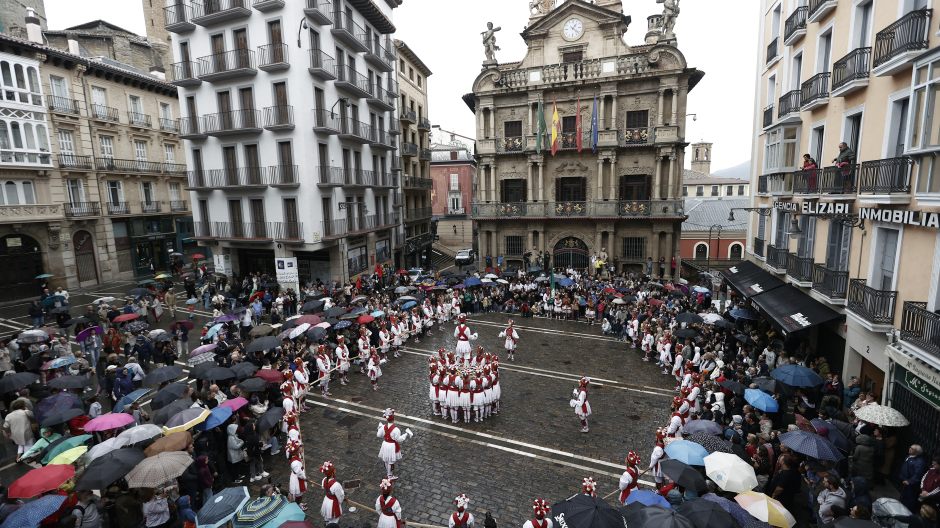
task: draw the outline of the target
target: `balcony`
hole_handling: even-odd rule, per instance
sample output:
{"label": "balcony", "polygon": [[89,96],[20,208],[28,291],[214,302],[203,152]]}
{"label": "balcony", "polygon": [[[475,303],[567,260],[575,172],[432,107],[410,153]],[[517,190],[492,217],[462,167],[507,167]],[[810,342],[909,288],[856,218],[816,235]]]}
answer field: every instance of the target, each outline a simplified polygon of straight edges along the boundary
{"label": "balcony", "polygon": [[235,240],[247,242],[269,242],[274,240],[275,230],[272,222],[214,222],[212,227],[214,238],[221,240]]}
{"label": "balcony", "polygon": [[940,359],[940,314],[927,310],[927,303],[921,302],[905,301],[903,305],[902,319],[900,327],[900,339],[909,345],[916,347],[937,359]]}
{"label": "balcony", "polygon": [[824,198],[836,200],[854,200],[857,192],[857,184],[859,169],[859,165],[855,164],[840,167],[832,166],[824,168],[820,182],[820,193],[827,196]]}
{"label": "balcony", "polygon": [[340,167],[318,166],[315,169],[318,179],[317,183],[318,187],[339,187],[343,185],[345,180],[344,170]]}
{"label": "balcony", "polygon": [[419,159],[422,160],[430,161],[432,158],[432,154],[430,149],[425,149],[423,148],[419,150]]}
{"label": "balcony", "polygon": [[215,137],[219,137],[240,134],[257,134],[263,132],[261,114],[259,110],[250,109],[246,110],[237,110],[206,115],[205,117],[206,129],[206,134]]}
{"label": "balcony", "polygon": [[832,74],[832,97],[842,97],[867,86],[869,82],[870,64],[872,47],[855,49],[847,55],[834,63]]}
{"label": "balcony", "polygon": [[203,139],[207,137],[205,119],[201,117],[185,117],[179,119],[180,131],[178,137],[181,139]]}
{"label": "balcony", "polygon": [[346,168],[341,170],[343,171],[343,187],[350,188],[359,188],[372,187],[375,185],[373,172],[361,169],[351,168]]}
{"label": "balcony", "polygon": [[209,170],[196,170],[187,172],[187,183],[184,190],[195,191],[205,191],[217,189],[222,187],[221,185],[216,183],[216,176],[215,171]]}
{"label": "balcony", "polygon": [[369,51],[367,39],[365,30],[359,25],[344,11],[333,11],[332,15],[333,21],[331,32],[333,36],[350,47],[353,51],[363,53]]}
{"label": "balcony", "polygon": [[781,96],[778,102],[778,123],[782,124],[794,122],[801,122],[800,114],[801,90],[793,90]]}
{"label": "balcony", "polygon": [[825,298],[831,304],[845,305],[846,299],[849,277],[849,272],[829,269],[823,264],[813,264],[812,289]]}
{"label": "balcony", "polygon": [[833,10],[835,9],[838,3],[838,0],[809,0],[807,19],[809,23],[814,23],[821,20]]}
{"label": "balcony", "polygon": [[181,3],[163,8],[165,22],[164,27],[167,31],[180,34],[194,30],[196,26],[192,21],[194,14],[194,9],[192,5]]}
{"label": "balcony", "polygon": [[[618,130],[618,146],[624,147],[635,146],[642,146],[650,143],[650,138],[653,137],[653,128],[647,127],[637,127],[635,128],[627,128],[622,130]],[[587,131],[588,137],[592,137],[589,131]]]}
{"label": "balcony", "polygon": [[315,132],[327,134],[331,135],[338,134],[342,128],[342,122],[338,114],[337,114],[325,109],[312,109],[314,125],[313,129]]}
{"label": "balcony", "polygon": [[813,268],[814,264],[812,256],[806,257],[799,256],[795,253],[789,252],[787,255],[786,275],[790,278],[792,283],[802,287],[811,287],[813,279]]}
{"label": "balcony", "polygon": [[849,315],[867,329],[874,332],[889,332],[893,327],[896,304],[898,292],[878,290],[867,285],[865,279],[850,279],[847,297],[847,307]]}
{"label": "balcony", "polygon": [[785,25],[784,40],[784,45],[789,46],[801,38],[806,34],[807,26],[808,6],[799,6],[795,10],[786,21]]}
{"label": "balcony", "polygon": [[306,6],[304,10],[305,15],[311,18],[312,20],[321,25],[330,25],[334,22],[330,14],[333,10],[332,5],[330,0],[306,0]]}
{"label": "balcony", "polygon": [[71,154],[59,154],[57,157],[57,166],[62,169],[81,170],[93,170],[94,166],[92,156],[79,156]]}
{"label": "balcony", "polygon": [[337,77],[337,71],[334,58],[320,50],[316,49],[309,49],[310,65],[307,69],[311,74],[324,81],[335,80]]}
{"label": "balcony", "polygon": [[97,171],[127,173],[142,173],[159,174],[164,172],[164,165],[163,163],[132,159],[118,159],[106,157],[95,157],[95,167]]}
{"label": "balcony", "polygon": [[424,208],[405,209],[405,222],[411,222],[418,221],[428,219],[432,216],[432,207],[422,207]]}
{"label": "balcony", "polygon": [[293,112],[292,106],[273,106],[264,109],[264,129],[274,131],[291,130],[295,128]]}
{"label": "balcony", "polygon": [[348,140],[362,144],[368,144],[373,130],[369,124],[350,118],[344,118],[340,120],[341,128],[338,135],[339,138]]}
{"label": "balcony", "polygon": [[684,219],[684,200],[655,200],[651,201],[590,201],[568,202],[534,202],[473,204],[471,208],[472,216],[476,219],[534,218],[555,218],[559,219],[578,218],[611,218],[642,219],[646,218],[677,219]]}
{"label": "balcony", "polygon": [[822,180],[823,169],[816,169],[799,170],[793,173],[793,194],[805,197],[808,195],[819,196],[820,190],[819,184]]}
{"label": "balcony", "polygon": [[13,224],[23,222],[39,222],[61,220],[63,213],[63,204],[21,204],[17,205],[0,205],[0,219],[9,224]]}
{"label": "balcony", "polygon": [[199,69],[199,77],[207,82],[246,76],[252,76],[257,74],[254,52],[248,49],[238,49],[207,56],[198,59]]}
{"label": "balcony", "polygon": [[765,130],[773,125],[774,109],[774,105],[772,104],[764,108],[763,113],[763,119],[762,123]]}
{"label": "balcony", "polygon": [[767,48],[766,58],[766,62],[765,64],[769,66],[772,63],[779,57],[779,37],[775,37],[770,43]]}
{"label": "balcony", "polygon": [[910,67],[912,59],[919,55],[928,48],[928,33],[932,10],[926,9],[911,12],[876,34],[874,49],[874,57],[872,73],[876,77],[893,75]]}
{"label": "balcony", "polygon": [[90,118],[101,121],[118,122],[120,121],[119,116],[119,111],[115,108],[104,106],[105,105],[92,104],[90,107]]}
{"label": "balcony", "polygon": [[207,177],[214,182],[213,186],[217,188],[235,189],[242,188],[257,188],[266,187],[269,183],[265,175],[265,170],[261,167],[239,167],[237,168],[227,168],[204,171]]}
{"label": "balcony", "polygon": [[417,177],[406,175],[403,179],[403,189],[433,189],[433,180],[429,178]]}
{"label": "balcony", "polygon": [[379,44],[379,36],[375,35],[372,42],[368,43],[369,50],[364,55],[365,60],[371,64],[377,69],[383,72],[394,72],[395,56],[383,46]]}
{"label": "balcony", "polygon": [[753,253],[762,259],[765,257],[765,240],[757,237],[753,238]]}
{"label": "balcony", "polygon": [[392,76],[389,76],[387,82],[387,91],[396,97],[400,95],[398,82],[394,80],[393,81]]}
{"label": "balcony", "polygon": [[378,128],[373,128],[371,134],[369,143],[373,150],[381,150],[390,151],[396,148],[390,135],[385,131]]}
{"label": "balcony", "polygon": [[397,155],[391,155],[391,170],[394,172],[401,172],[403,167],[401,158]]}
{"label": "balcony", "polygon": [[396,119],[390,119],[388,130],[390,135],[401,135],[401,128],[400,121]]}
{"label": "balcony", "polygon": [[408,125],[416,123],[416,113],[413,109],[405,108],[401,108],[399,118],[402,123]]}
{"label": "balcony", "polygon": [[333,85],[358,98],[365,98],[371,95],[371,87],[367,77],[357,72],[352,65],[337,69],[338,76]]}
{"label": "balcony", "polygon": [[285,0],[254,0],[252,7],[257,10],[262,12],[266,12],[271,11],[278,9],[283,8],[285,4]]}
{"label": "balcony", "polygon": [[159,128],[164,131],[176,133],[180,133],[180,127],[178,119],[173,119],[159,118]]}
{"label": "balcony", "polygon": [[160,202],[150,201],[152,202],[142,201],[141,204],[141,211],[146,214],[153,213],[160,213],[162,210]]}
{"label": "balcony", "polygon": [[788,248],[784,247],[778,248],[771,244],[767,246],[767,251],[766,262],[769,269],[775,273],[782,274],[786,272],[788,253]]}
{"label": "balcony", "polygon": [[390,111],[394,110],[395,104],[397,98],[381,87],[381,83],[374,83],[371,87],[367,102],[384,111]]}
{"label": "balcony", "polygon": [[131,214],[130,208],[130,204],[128,202],[118,201],[113,202],[109,200],[106,204],[106,210],[108,215],[125,216]]}
{"label": "balcony", "polygon": [[391,173],[387,173],[375,172],[375,186],[383,188],[396,189],[398,188],[398,178],[396,174]]}
{"label": "balcony", "polygon": [[455,208],[451,208],[449,209],[448,210],[448,214],[451,215],[464,215],[465,213],[465,209],[463,208],[459,208],[453,209]]}
{"label": "balcony", "polygon": [[901,157],[865,162],[861,164],[858,187],[859,200],[864,203],[881,204],[909,204],[911,199],[911,179],[913,163],[913,159],[906,157]]}
{"label": "balcony", "polygon": [[130,111],[127,112],[128,121],[129,125],[133,127],[144,128],[152,128],[152,123],[151,116],[148,115]]}
{"label": "balcony", "polygon": [[181,87],[195,86],[200,84],[204,81],[199,77],[198,63],[193,61],[184,61],[171,64],[168,82],[174,86]]}
{"label": "balcony", "polygon": [[202,4],[193,4],[194,8],[194,15],[191,22],[204,27],[209,27],[231,21],[249,17],[251,14],[251,9],[247,4],[249,0],[202,0]]}
{"label": "balcony", "polygon": [[399,208],[403,206],[402,192],[396,192],[392,194],[392,206],[396,208]]}
{"label": "balcony", "polygon": [[[352,216],[345,218],[334,220],[325,220],[321,223],[323,231],[323,238],[334,238],[347,236],[351,234],[360,234],[369,232],[378,229],[377,219],[376,215],[370,215],[366,216]],[[352,214],[352,210],[347,209],[347,214]]]}
{"label": "balcony", "polygon": [[101,216],[100,202],[66,202],[64,206],[65,217],[68,218]]}
{"label": "balcony", "polygon": [[184,200],[171,200],[170,203],[170,212],[188,212],[188,202]]}
{"label": "balcony", "polygon": [[419,130],[430,131],[431,127],[431,123],[429,119],[425,117],[418,117],[417,127]]}
{"label": "balcony", "polygon": [[[496,154],[512,154],[523,153],[527,144],[527,138],[522,136],[518,137],[513,137],[495,138]],[[551,148],[550,144],[545,144],[543,141],[543,151]]]}
{"label": "balcony", "polygon": [[772,196],[791,196],[793,193],[793,173],[774,173],[766,175],[759,176],[758,187],[758,192],[762,193],[762,184],[761,179],[765,179],[763,186],[766,190],[764,192]]}
{"label": "balcony", "polygon": [[300,173],[298,165],[276,165],[267,167],[267,180],[272,187],[281,188],[295,188],[300,186]]}
{"label": "balcony", "polygon": [[168,174],[183,176],[187,174],[187,169],[185,164],[167,163],[162,164],[162,172]]}
{"label": "balcony", "polygon": [[60,113],[79,115],[81,106],[79,101],[63,97],[48,95],[47,98],[49,110]]}
{"label": "balcony", "polygon": [[809,111],[821,106],[827,105],[829,101],[829,82],[831,74],[828,71],[814,76],[801,84],[801,95],[800,99],[801,103],[800,111]]}
{"label": "balcony", "polygon": [[257,47],[258,51],[259,61],[258,68],[265,71],[270,72],[285,70],[290,67],[288,50],[289,46],[284,43],[275,43]]}
{"label": "balcony", "polygon": [[406,142],[402,142],[399,150],[403,158],[406,157],[412,157],[418,155],[418,148],[416,144],[405,141]]}
{"label": "balcony", "polygon": [[277,241],[304,241],[303,223],[297,222],[274,222],[272,226],[274,239]]}
{"label": "balcony", "polygon": [[376,215],[376,225],[378,229],[394,226],[400,225],[401,223],[400,217],[398,213],[381,213]]}

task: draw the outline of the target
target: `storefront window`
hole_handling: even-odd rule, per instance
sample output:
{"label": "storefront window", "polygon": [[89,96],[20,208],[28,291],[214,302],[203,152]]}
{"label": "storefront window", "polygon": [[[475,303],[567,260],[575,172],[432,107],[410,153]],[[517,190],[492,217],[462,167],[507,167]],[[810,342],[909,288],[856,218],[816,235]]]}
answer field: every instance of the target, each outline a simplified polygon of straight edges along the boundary
{"label": "storefront window", "polygon": [[376,241],[376,263],[382,263],[390,260],[391,256],[389,240],[387,239]]}
{"label": "storefront window", "polygon": [[361,247],[355,248],[348,250],[349,275],[351,276],[362,272],[366,270],[368,266],[368,259],[367,250],[365,246]]}

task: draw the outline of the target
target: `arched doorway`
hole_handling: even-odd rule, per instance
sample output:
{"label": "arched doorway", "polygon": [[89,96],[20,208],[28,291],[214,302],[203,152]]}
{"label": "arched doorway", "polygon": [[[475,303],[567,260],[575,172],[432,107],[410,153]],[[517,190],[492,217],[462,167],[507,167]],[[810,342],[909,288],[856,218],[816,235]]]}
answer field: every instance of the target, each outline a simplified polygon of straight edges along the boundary
{"label": "arched doorway", "polygon": [[40,245],[34,238],[20,234],[13,234],[0,237],[0,301],[6,301],[40,295],[39,280],[35,279],[38,275],[45,274],[44,270]]}
{"label": "arched doorway", "polygon": [[700,259],[704,260],[708,258],[708,248],[707,244],[700,243],[695,246],[695,259]]}
{"label": "arched doorway", "polygon": [[94,244],[92,235],[88,231],[80,230],[73,234],[73,240],[78,278],[80,283],[98,283],[94,249]]}
{"label": "arched doorway", "polygon": [[743,253],[741,244],[734,244],[730,246],[729,258],[733,260],[738,260],[742,259],[742,255]]}
{"label": "arched doorway", "polygon": [[552,267],[557,268],[566,268],[570,267],[577,270],[582,270],[588,267],[590,259],[588,252],[588,248],[582,240],[574,237],[567,237],[558,241],[554,247]]}

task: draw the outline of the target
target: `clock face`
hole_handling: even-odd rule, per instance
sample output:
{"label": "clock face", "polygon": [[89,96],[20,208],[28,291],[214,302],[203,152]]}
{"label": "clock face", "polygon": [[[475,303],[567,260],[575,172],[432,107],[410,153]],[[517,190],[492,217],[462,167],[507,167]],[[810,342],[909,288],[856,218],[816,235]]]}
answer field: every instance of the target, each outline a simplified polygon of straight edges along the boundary
{"label": "clock face", "polygon": [[563,28],[564,36],[571,39],[578,38],[581,34],[583,30],[583,25],[581,21],[577,18],[573,18],[566,22]]}

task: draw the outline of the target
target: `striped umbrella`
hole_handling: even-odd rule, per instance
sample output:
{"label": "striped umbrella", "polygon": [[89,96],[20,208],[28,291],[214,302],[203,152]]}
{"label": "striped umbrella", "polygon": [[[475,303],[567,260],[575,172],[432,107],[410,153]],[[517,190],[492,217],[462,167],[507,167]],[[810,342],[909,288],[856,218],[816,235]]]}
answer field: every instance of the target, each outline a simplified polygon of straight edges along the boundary
{"label": "striped umbrella", "polygon": [[213,496],[196,514],[197,528],[217,528],[226,524],[248,501],[250,497],[247,487],[228,488]]}
{"label": "striped umbrella", "polygon": [[186,452],[178,451],[176,452],[165,452],[145,459],[138,464],[125,478],[130,488],[139,488],[144,487],[155,488],[168,481],[179,477],[194,461]]}
{"label": "striped umbrella", "polygon": [[171,417],[166,423],[163,429],[164,435],[168,435],[177,432],[185,431],[206,420],[211,414],[209,410],[200,408],[191,408],[178,413]]}
{"label": "striped umbrella", "polygon": [[80,436],[69,437],[60,442],[45,455],[42,460],[42,464],[49,464],[53,459],[59,455],[76,447],[80,446],[93,437],[89,434],[79,435]]}
{"label": "striped umbrella", "polygon": [[234,528],[259,528],[263,526],[276,518],[281,511],[287,506],[288,502],[284,496],[278,494],[259,498],[245,503],[237,512],[234,518],[233,524]]}

